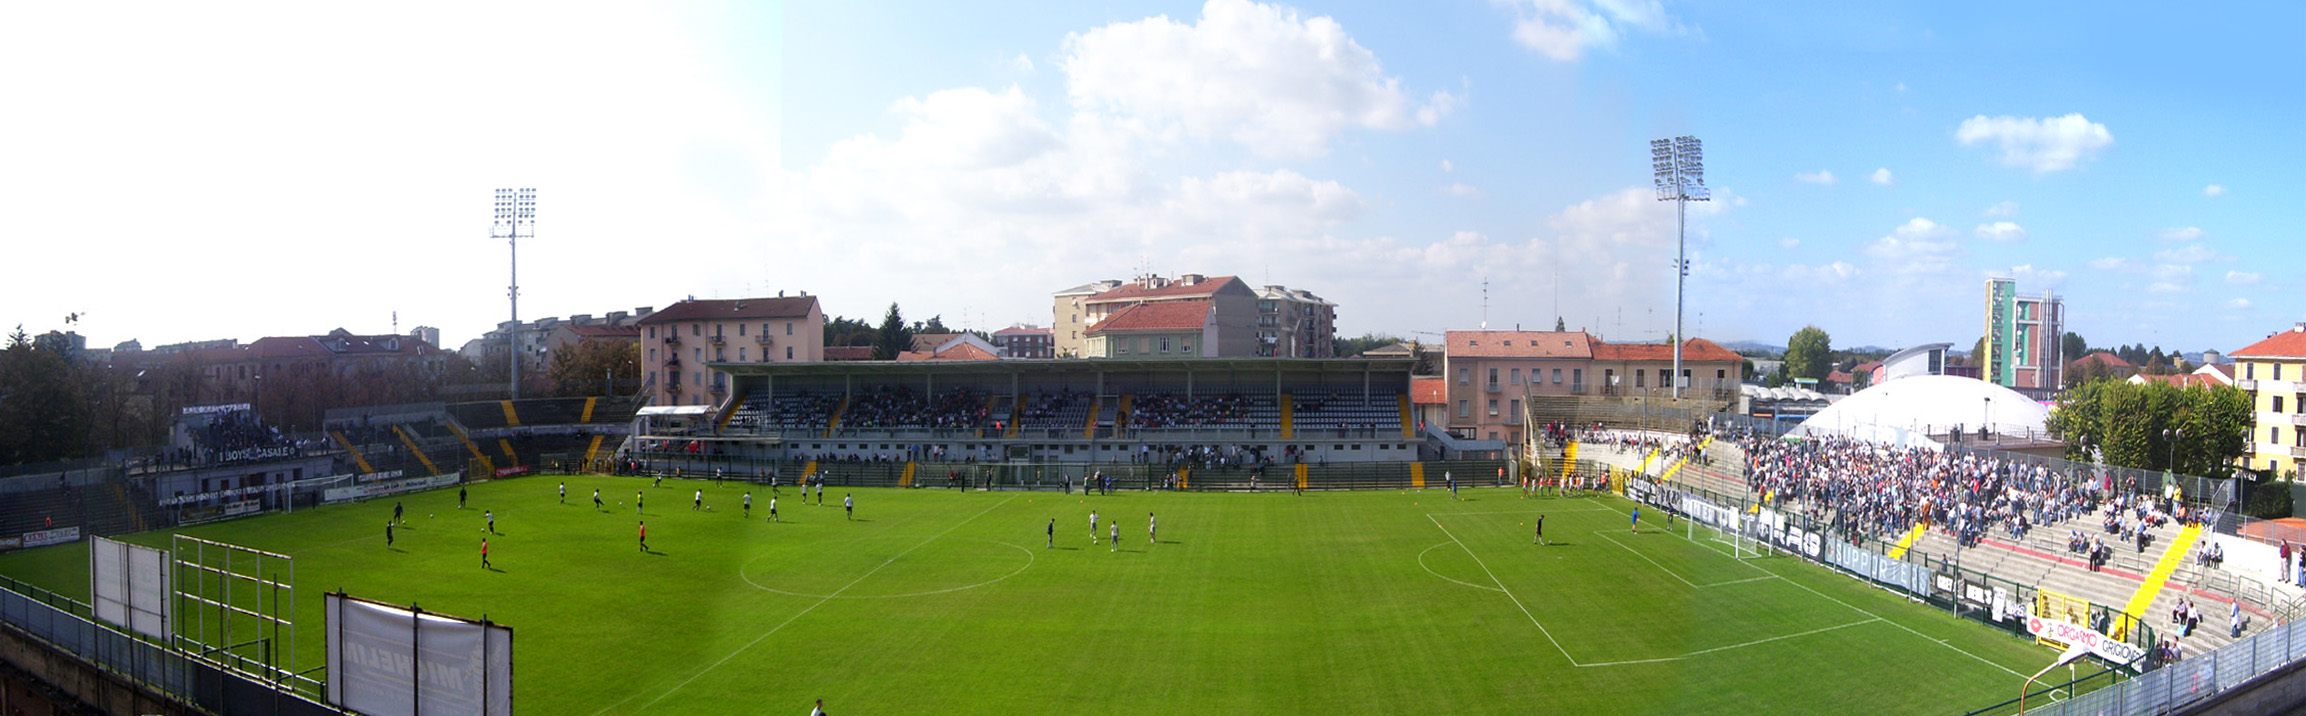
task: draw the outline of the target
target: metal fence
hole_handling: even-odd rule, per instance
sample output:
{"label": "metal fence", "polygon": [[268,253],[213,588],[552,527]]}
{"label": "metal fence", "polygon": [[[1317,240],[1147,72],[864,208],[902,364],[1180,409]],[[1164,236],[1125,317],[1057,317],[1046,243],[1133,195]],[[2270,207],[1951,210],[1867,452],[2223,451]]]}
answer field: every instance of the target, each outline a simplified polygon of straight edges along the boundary
{"label": "metal fence", "polygon": [[[2154,714],[2169,713],[2237,689],[2258,677],[2275,672],[2306,657],[2306,623],[2293,622],[2277,626],[2216,650],[2172,663],[2121,682],[2058,701],[2049,701],[2042,691],[2027,696],[2026,712],[2049,715]],[[2018,704],[2014,700],[1969,713],[1976,714],[2016,713]]]}
{"label": "metal fence", "polygon": [[88,605],[0,576],[0,622],[56,650],[127,681],[211,713],[310,715],[347,713],[277,685],[184,654],[94,621]]}

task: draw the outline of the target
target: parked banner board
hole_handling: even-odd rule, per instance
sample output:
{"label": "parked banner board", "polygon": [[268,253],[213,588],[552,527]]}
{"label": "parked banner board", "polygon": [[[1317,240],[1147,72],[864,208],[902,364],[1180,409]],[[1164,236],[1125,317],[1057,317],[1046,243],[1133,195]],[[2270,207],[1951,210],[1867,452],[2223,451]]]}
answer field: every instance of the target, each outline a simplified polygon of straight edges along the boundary
{"label": "parked banner board", "polygon": [[163,641],[169,638],[170,575],[168,553],[162,550],[96,537],[91,540],[91,592],[95,617]]}
{"label": "parked banner board", "polygon": [[24,533],[21,537],[21,547],[30,548],[75,542],[81,540],[81,531],[79,527],[73,526]]}
{"label": "parked banner board", "polygon": [[508,626],[438,615],[333,593],[326,595],[328,638],[328,700],[339,707],[380,716],[426,713],[504,715],[512,714],[512,632]]}
{"label": "parked banner board", "polygon": [[324,490],[324,501],[330,503],[352,500],[359,500],[428,489],[454,484],[461,480],[462,471],[442,475],[375,482]]}

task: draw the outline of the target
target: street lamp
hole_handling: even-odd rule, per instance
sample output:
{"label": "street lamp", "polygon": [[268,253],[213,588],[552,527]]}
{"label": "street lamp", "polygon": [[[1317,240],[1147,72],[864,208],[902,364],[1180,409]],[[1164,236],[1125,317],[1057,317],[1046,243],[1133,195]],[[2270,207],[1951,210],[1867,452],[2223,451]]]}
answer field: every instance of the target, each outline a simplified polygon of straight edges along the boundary
{"label": "street lamp", "polygon": [[2167,452],[2166,469],[2174,475],[2176,474],[2176,467],[2174,455],[2178,441],[2182,439],[2183,435],[2182,427],[2178,429],[2167,429],[2162,432],[2167,444]]}
{"label": "street lamp", "polygon": [[1991,415],[1990,407],[1992,399],[1991,396],[1982,396],[1984,406],[1981,423],[1979,430],[1979,436],[1982,442],[1990,433]]}
{"label": "street lamp", "polygon": [[494,216],[491,232],[492,238],[506,239],[510,248],[510,284],[507,289],[510,303],[511,324],[508,339],[510,346],[510,398],[519,399],[519,366],[521,359],[520,334],[517,306],[518,291],[517,280],[517,238],[534,236],[535,188],[499,188],[495,191]]}
{"label": "street lamp", "polygon": [[1684,135],[1676,138],[1652,140],[1653,181],[1658,201],[1675,201],[1677,205],[1676,313],[1673,339],[1673,397],[1680,399],[1683,356],[1683,316],[1684,292],[1688,270],[1686,255],[1686,204],[1690,201],[1706,201],[1710,199],[1710,191],[1704,184],[1701,140],[1693,136]]}

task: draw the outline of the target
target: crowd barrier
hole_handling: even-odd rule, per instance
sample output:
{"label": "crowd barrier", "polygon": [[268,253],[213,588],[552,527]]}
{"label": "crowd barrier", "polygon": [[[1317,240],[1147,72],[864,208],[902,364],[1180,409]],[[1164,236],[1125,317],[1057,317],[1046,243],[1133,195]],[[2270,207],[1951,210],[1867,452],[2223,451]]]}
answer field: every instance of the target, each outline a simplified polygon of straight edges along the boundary
{"label": "crowd barrier", "polygon": [[6,578],[0,578],[0,622],[28,637],[133,684],[180,701],[210,713],[298,716],[348,713],[311,698],[318,693],[322,681],[301,675],[290,677],[288,682],[271,682],[120,631],[91,619],[88,605]]}

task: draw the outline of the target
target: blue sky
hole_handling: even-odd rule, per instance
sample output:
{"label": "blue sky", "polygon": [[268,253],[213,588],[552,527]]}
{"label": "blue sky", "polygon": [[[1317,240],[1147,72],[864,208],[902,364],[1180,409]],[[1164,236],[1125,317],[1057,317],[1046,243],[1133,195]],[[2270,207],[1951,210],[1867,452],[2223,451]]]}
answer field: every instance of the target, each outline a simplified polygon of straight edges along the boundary
{"label": "blue sky", "polygon": [[6,321],[44,330],[74,310],[97,343],[269,335],[439,325],[455,347],[503,316],[504,245],[486,239],[488,189],[515,184],[540,188],[539,238],[523,244],[523,316],[564,315],[798,289],[824,296],[828,313],[875,317],[891,302],[977,328],[1048,322],[1048,293],[1093,279],[1199,271],[1312,290],[1340,304],[1340,332],[1411,334],[1480,325],[1502,326],[1549,327],[1556,316],[1615,340],[1657,339],[1672,327],[1673,208],[1649,195],[1648,139],[1699,135],[1717,200],[1690,206],[1690,333],[1777,343],[1806,323],[1826,328],[1840,345],[1968,344],[1980,334],[1983,279],[1998,274],[2067,297],[2070,328],[2098,344],[2145,342],[2182,350],[2235,349],[2305,316],[2293,251],[2306,231],[2301,120],[2306,120],[2306,7],[2290,4],[1789,3],[1521,2],[1277,4],[1199,3],[797,3],[781,5],[413,5],[387,15],[289,4],[203,13],[154,4],[125,24],[101,8],[9,7],[0,18],[0,86],[33,110],[0,117],[0,187],[12,204],[0,224],[22,266],[0,290]]}

